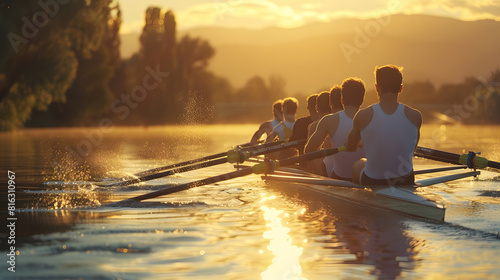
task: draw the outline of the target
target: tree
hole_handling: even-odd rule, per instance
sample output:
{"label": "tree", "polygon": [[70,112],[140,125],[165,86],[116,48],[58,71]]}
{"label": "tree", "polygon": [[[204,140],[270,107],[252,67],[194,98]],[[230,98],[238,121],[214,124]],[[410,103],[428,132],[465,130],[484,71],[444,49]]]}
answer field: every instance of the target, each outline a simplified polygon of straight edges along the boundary
{"label": "tree", "polygon": [[240,101],[263,101],[268,94],[268,89],[265,81],[262,77],[258,76],[254,76],[247,81],[243,87],[239,90],[237,94]]}
{"label": "tree", "polygon": [[[148,96],[133,113],[132,119],[137,120],[143,124],[163,124],[169,122],[177,122],[195,108],[210,108],[211,96],[216,90],[211,87],[216,83],[208,80],[217,78],[206,71],[209,61],[215,53],[214,49],[207,41],[200,38],[192,38],[187,34],[177,41],[175,14],[171,11],[167,11],[162,15],[161,9],[157,7],[149,7],[146,11],[146,21],[140,38],[141,46],[140,52],[127,63],[132,73],[132,79],[137,84],[141,82],[145,74],[144,70],[147,66],[154,68],[158,66],[161,70],[169,73],[168,78],[156,87],[148,92]],[[190,113],[202,114],[207,110],[198,110]],[[210,88],[200,88],[201,85],[206,85]]]}
{"label": "tree", "polygon": [[259,76],[255,76],[249,79],[241,89],[237,93],[237,99],[240,101],[265,102],[273,102],[278,99],[282,99],[286,97],[286,93],[285,88],[286,82],[281,76],[277,75],[271,75],[268,79],[268,84],[265,79]]}
{"label": "tree", "polygon": [[[32,1],[13,1],[7,6],[3,2],[0,6],[0,26],[1,36],[10,40],[1,40],[0,65],[0,75],[2,79],[0,86],[0,130],[7,130],[22,127],[29,118],[34,109],[44,111],[55,102],[65,103],[70,99],[66,93],[72,87],[78,74],[80,78],[85,78],[81,71],[95,71],[81,63],[85,60],[100,60],[93,55],[101,46],[108,23],[106,14],[110,12],[109,6],[112,1],[94,1],[76,0],[60,5],[58,1],[48,2],[30,0]],[[103,79],[110,79],[109,76],[101,75],[97,73],[92,81],[81,81],[80,85],[88,85],[86,92],[100,91],[104,97],[109,99],[109,92],[102,92]],[[89,83],[95,84],[93,88]]]}
{"label": "tree", "polygon": [[401,101],[410,105],[423,103],[432,102],[431,100],[436,100],[436,91],[435,86],[431,82],[427,80],[428,81],[416,81],[412,83],[405,83],[404,86],[403,91],[401,95]]}
{"label": "tree", "polygon": [[[64,105],[62,110],[56,113],[58,124],[67,125],[95,125],[103,114],[109,111],[114,96],[110,84],[120,63],[119,47],[120,43],[118,33],[121,20],[121,13],[118,5],[111,7],[109,6],[111,1],[95,1],[98,3],[91,10],[93,14],[92,19],[97,26],[104,29],[99,39],[100,43],[98,48],[87,56],[78,57],[79,63],[76,77],[72,85],[66,93],[67,101]],[[116,10],[116,17],[110,15]]]}

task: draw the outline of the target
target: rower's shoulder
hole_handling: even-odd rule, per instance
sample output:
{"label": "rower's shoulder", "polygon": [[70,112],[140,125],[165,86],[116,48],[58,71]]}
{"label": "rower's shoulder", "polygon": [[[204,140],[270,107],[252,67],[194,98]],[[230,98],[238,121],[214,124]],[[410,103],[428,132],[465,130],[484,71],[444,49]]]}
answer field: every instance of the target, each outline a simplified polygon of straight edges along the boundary
{"label": "rower's shoulder", "polygon": [[339,112],[335,113],[334,113],[326,115],[320,119],[320,123],[331,124],[333,122],[338,122],[339,118]]}
{"label": "rower's shoulder", "polygon": [[373,114],[373,105],[371,105],[367,107],[359,110],[359,111],[355,114],[363,117],[368,116],[372,116]]}
{"label": "rower's shoulder", "polygon": [[366,108],[360,109],[356,114],[353,120],[353,124],[356,125],[357,125],[361,128],[363,128],[369,124],[373,116],[373,110],[372,105],[371,105]]}
{"label": "rower's shoulder", "polygon": [[315,120],[317,121],[314,121],[308,125],[308,129],[309,133],[307,134],[311,135],[314,131],[316,131],[319,121],[320,120]]}
{"label": "rower's shoulder", "polygon": [[421,115],[420,111],[419,110],[412,107],[406,104],[403,104],[405,109],[405,113],[409,114],[420,115]]}
{"label": "rower's shoulder", "polygon": [[407,118],[418,127],[420,127],[422,123],[422,116],[420,111],[405,104],[404,105],[404,112]]}
{"label": "rower's shoulder", "polygon": [[309,116],[307,117],[303,117],[296,120],[295,119],[294,126],[295,127],[300,128],[307,127],[311,122],[312,124],[312,120]]}
{"label": "rower's shoulder", "polygon": [[272,129],[273,128],[272,123],[272,122],[270,119],[269,121],[263,122],[260,126],[261,129],[270,129],[268,128]]}
{"label": "rower's shoulder", "polygon": [[370,121],[373,116],[373,110],[372,105],[371,105],[367,107],[359,110],[354,117],[354,121]]}

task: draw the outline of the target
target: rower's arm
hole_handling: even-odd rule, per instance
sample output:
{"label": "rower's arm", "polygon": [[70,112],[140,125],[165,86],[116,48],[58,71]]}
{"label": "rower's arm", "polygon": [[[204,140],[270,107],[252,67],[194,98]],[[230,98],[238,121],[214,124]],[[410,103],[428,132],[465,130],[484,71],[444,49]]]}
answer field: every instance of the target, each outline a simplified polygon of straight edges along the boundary
{"label": "rower's arm", "polygon": [[322,143],[323,143],[328,133],[328,128],[327,130],[328,122],[324,118],[319,121],[319,122],[316,127],[315,131],[312,131],[312,133],[308,140],[308,141],[304,149],[304,153],[307,153],[317,151]]}
{"label": "rower's arm", "polygon": [[423,122],[421,113],[417,110],[406,105],[405,106],[405,114],[408,119],[409,120],[414,124],[418,131],[417,138],[417,146],[420,138],[420,130],[422,123]]}
{"label": "rower's arm", "polygon": [[276,132],[272,131],[267,137],[265,143],[273,142],[276,137],[278,137],[278,134]]}
{"label": "rower's arm", "polygon": [[256,144],[263,134],[265,133],[268,135],[269,135],[272,129],[271,127],[271,123],[269,122],[265,122],[261,124],[259,128],[254,134],[252,137],[250,142],[253,144]]}
{"label": "rower's arm", "polygon": [[362,115],[358,114],[361,112],[358,112],[355,116],[353,120],[353,126],[350,132],[349,133],[345,143],[346,150],[350,152],[356,151],[358,147],[362,145],[360,131],[361,131],[360,127],[362,120]]}

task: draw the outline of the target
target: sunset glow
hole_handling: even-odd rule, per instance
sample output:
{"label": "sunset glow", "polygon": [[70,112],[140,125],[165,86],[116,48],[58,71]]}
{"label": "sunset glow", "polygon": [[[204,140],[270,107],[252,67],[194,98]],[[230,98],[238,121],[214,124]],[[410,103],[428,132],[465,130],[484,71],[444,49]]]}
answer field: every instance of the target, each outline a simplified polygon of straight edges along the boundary
{"label": "sunset glow", "polygon": [[157,6],[166,9],[172,9],[178,16],[178,24],[180,30],[204,26],[213,26],[256,29],[273,26],[288,28],[298,27],[311,22],[323,22],[338,18],[371,18],[391,14],[424,14],[455,18],[463,20],[494,19],[500,20],[500,3],[492,0],[475,1],[469,0],[459,2],[447,0],[434,1],[414,0],[405,0],[399,1],[395,0],[375,1],[360,0],[348,1],[317,1],[306,3],[302,1],[234,0],[199,1],[195,0],[170,2],[167,7],[166,2],[157,0],[141,1],[123,0],[119,2],[123,11],[123,24],[121,34],[140,32],[143,25],[143,12],[150,6]]}

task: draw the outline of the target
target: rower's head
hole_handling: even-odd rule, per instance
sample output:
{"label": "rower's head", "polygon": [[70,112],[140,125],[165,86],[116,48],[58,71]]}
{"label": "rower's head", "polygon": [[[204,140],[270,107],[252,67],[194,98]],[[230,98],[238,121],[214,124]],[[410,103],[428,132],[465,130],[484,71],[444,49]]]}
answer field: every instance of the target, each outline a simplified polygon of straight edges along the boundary
{"label": "rower's head", "polygon": [[273,114],[275,119],[280,122],[283,121],[283,100],[279,99],[280,100],[275,101],[272,106],[273,110]]}
{"label": "rower's head", "polygon": [[316,110],[320,116],[321,117],[332,113],[332,109],[330,106],[330,92],[328,91],[322,91],[318,96],[316,103]]}
{"label": "rower's head", "polygon": [[318,94],[312,94],[308,96],[306,100],[307,100],[307,105],[306,109],[307,109],[311,118],[311,119],[315,120],[319,119],[319,116],[316,110],[316,107]]}
{"label": "rower's head", "polygon": [[306,109],[311,112],[315,110],[318,94],[311,94],[306,98],[307,104],[307,105]]}
{"label": "rower's head", "polygon": [[353,106],[359,108],[363,102],[365,94],[365,83],[359,78],[351,77],[344,80],[341,87],[341,98],[344,108],[348,106]]}
{"label": "rower's head", "polygon": [[330,91],[330,105],[332,109],[333,113],[335,113],[344,109],[341,99],[341,87],[340,85],[336,85],[332,87]]}
{"label": "rower's head", "polygon": [[377,92],[379,96],[386,93],[398,94],[402,92],[403,86],[403,77],[402,75],[403,67],[399,67],[395,65],[390,64],[375,68],[375,79],[376,83],[375,85]]}
{"label": "rower's head", "polygon": [[294,116],[297,112],[297,108],[298,110],[299,103],[297,99],[293,97],[288,97],[283,100],[283,111],[285,119],[286,120],[287,119],[287,115],[290,116]]}

